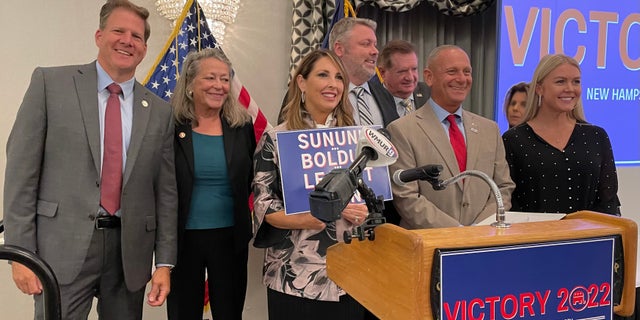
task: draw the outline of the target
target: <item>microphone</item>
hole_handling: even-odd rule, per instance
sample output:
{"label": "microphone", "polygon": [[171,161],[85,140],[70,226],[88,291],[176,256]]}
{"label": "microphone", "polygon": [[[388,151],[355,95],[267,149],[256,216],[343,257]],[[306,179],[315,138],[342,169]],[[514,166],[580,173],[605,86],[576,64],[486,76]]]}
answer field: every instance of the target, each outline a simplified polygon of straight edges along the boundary
{"label": "microphone", "polygon": [[403,170],[397,170],[393,175],[393,182],[398,185],[402,186],[409,182],[417,180],[426,180],[430,182],[434,181],[437,182],[439,177],[440,173],[443,169],[442,165],[436,164],[431,164],[420,167],[411,169]]}
{"label": "microphone", "polygon": [[347,205],[358,187],[358,181],[362,174],[366,166],[385,166],[393,163],[396,161],[398,154],[395,148],[384,134],[374,129],[364,127],[358,141],[357,149],[358,155],[348,169],[334,169],[322,178],[309,195],[310,211],[313,216],[323,221],[335,221],[341,217],[341,213]]}
{"label": "microphone", "polygon": [[[397,159],[398,155],[397,151],[388,138],[388,132],[384,129],[375,130],[367,127],[363,127],[360,138],[358,141],[357,149],[358,153],[367,153],[369,148],[374,152],[369,155],[367,166],[371,167],[386,166],[394,163]],[[354,159],[354,163],[358,162]]]}

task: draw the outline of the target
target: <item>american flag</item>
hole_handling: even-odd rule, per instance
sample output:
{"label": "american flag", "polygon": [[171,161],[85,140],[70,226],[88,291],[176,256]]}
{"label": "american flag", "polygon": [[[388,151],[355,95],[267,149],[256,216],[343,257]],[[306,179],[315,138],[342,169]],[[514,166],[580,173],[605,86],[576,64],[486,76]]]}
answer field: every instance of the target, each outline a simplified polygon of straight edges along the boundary
{"label": "american flag", "polygon": [[[144,82],[145,86],[157,95],[167,101],[171,99],[176,82],[179,78],[183,63],[189,51],[196,51],[206,48],[220,48],[209,28],[203,12],[196,0],[187,0],[180,16],[176,21],[175,28],[153,66]],[[231,95],[238,100],[240,104],[247,109],[253,120],[255,137],[257,142],[265,130],[271,127],[266,118],[240,81],[237,75],[234,74]],[[206,291],[204,301],[203,319],[211,319],[209,302],[208,287],[205,282]],[[249,199],[250,207],[252,207],[252,199]]]}
{"label": "american flag", "polygon": [[[188,0],[176,23],[172,33],[144,82],[145,86],[160,97],[168,101],[171,97],[183,63],[189,51],[198,51],[205,48],[220,48],[209,28],[203,12],[196,0]],[[237,75],[234,75],[231,95],[235,98],[247,109],[253,120],[256,141],[259,140],[264,130],[271,127],[266,118],[240,81]]]}

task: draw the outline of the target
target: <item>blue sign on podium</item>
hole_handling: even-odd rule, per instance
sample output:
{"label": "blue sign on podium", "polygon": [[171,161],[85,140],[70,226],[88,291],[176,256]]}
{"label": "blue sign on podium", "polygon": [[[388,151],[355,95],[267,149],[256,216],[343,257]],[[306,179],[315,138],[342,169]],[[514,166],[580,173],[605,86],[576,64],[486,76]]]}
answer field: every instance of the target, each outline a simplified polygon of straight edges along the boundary
{"label": "blue sign on podium", "polygon": [[613,291],[614,237],[599,238],[474,249],[444,251],[440,252],[440,319],[448,320],[517,319],[612,319],[613,309]]}

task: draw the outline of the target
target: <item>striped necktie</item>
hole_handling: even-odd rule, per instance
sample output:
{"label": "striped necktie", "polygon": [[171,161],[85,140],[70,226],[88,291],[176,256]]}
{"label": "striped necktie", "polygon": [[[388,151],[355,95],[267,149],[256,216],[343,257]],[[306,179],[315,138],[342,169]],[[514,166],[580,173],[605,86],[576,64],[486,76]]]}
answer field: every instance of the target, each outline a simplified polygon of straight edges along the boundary
{"label": "striped necktie", "polygon": [[412,101],[411,101],[410,97],[400,101],[400,103],[404,108],[404,115],[406,115],[413,111],[414,110]]}
{"label": "striped necktie", "polygon": [[363,87],[357,86],[351,90],[355,95],[357,99],[357,105],[360,125],[365,126],[371,125],[373,124],[371,111],[367,105],[365,98],[365,91]]}

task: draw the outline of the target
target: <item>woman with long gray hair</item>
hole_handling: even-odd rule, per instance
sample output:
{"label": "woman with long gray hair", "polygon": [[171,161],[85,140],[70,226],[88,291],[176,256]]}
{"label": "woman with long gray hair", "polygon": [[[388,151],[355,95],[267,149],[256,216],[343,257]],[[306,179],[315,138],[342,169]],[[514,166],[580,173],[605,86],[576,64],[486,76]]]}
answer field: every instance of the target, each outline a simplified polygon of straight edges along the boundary
{"label": "woman with long gray hair", "polygon": [[174,147],[177,185],[178,189],[178,260],[171,276],[172,291],[169,295],[167,311],[170,319],[202,319],[205,291],[205,270],[208,277],[208,291],[212,314],[215,319],[242,319],[247,282],[248,243],[251,237],[251,215],[248,203],[251,182],[253,178],[253,155],[256,144],[251,118],[245,109],[239,105],[230,94],[233,74],[231,64],[220,49],[205,49],[188,55],[171,101],[176,122]]}

